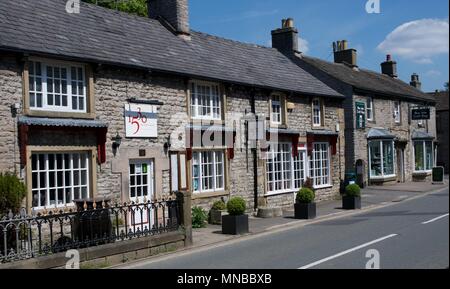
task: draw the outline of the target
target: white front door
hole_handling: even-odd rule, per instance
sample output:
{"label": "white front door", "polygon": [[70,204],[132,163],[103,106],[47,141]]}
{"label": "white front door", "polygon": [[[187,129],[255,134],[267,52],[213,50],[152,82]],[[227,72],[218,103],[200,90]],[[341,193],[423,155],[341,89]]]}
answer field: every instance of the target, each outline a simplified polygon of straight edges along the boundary
{"label": "white front door", "polygon": [[[138,160],[134,161],[130,161],[129,172],[129,196],[130,200],[136,203],[141,204],[145,202],[152,201],[154,194],[154,164],[152,160]],[[135,212],[130,214],[130,224],[133,225],[149,224],[149,214],[152,221],[153,210],[148,211],[148,207],[141,206],[137,207],[133,207]]]}

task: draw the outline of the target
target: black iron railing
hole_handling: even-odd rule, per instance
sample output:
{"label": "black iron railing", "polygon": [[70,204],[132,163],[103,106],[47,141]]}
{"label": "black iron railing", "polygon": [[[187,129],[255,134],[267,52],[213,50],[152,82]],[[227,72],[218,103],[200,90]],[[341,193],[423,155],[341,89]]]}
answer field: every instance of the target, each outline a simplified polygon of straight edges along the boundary
{"label": "black iron railing", "polygon": [[109,206],[105,201],[93,202],[89,207],[86,202],[76,210],[68,208],[42,212],[28,216],[23,209],[19,215],[12,215],[11,213],[0,220],[0,263],[9,262],[53,254],[71,249],[76,249],[129,240],[142,237],[161,234],[178,230],[180,226],[179,203],[176,199],[169,198],[161,201],[145,201],[141,203],[116,204]]}

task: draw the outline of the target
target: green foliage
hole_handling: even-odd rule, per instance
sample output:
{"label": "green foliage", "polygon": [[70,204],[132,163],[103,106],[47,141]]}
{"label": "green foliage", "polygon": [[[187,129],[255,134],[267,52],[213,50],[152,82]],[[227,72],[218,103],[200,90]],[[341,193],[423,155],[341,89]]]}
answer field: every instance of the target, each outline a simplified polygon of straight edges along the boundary
{"label": "green foliage", "polygon": [[22,202],[26,195],[26,189],[25,185],[21,182],[19,178],[13,174],[7,173],[6,174],[0,173],[0,215],[8,213],[10,209],[14,213],[18,213]]}
{"label": "green foliage", "polygon": [[226,209],[226,205],[224,201],[220,200],[221,201],[216,201],[213,205],[211,209],[214,210],[218,211],[222,211]]}
{"label": "green foliage", "polygon": [[193,208],[192,209],[192,227],[195,228],[202,228],[206,227],[208,216],[205,210],[199,207],[195,207]]}
{"label": "green foliage", "polygon": [[351,184],[346,187],[346,196],[353,197],[357,197],[361,196],[361,190],[359,186],[360,185],[355,184]]}
{"label": "green foliage", "polygon": [[125,0],[127,1],[121,0],[81,0],[88,3],[95,4],[103,7],[120,11],[125,12],[139,16],[145,17],[148,15],[147,2],[146,0]]}
{"label": "green foliage", "polygon": [[227,210],[230,215],[235,216],[239,216],[244,214],[246,210],[246,203],[244,199],[240,197],[234,197],[229,200],[227,204]]}
{"label": "green foliage", "polygon": [[301,203],[308,204],[313,202],[315,198],[315,194],[314,191],[309,188],[303,188],[297,193],[296,198],[297,203]]}

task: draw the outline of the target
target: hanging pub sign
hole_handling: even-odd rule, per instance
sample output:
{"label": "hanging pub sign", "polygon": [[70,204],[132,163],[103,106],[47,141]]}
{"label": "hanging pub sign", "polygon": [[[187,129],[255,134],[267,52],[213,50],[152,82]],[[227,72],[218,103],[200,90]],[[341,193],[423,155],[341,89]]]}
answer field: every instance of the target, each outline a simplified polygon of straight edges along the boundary
{"label": "hanging pub sign", "polygon": [[415,108],[413,109],[412,110],[412,120],[430,120],[430,108]]}
{"label": "hanging pub sign", "polygon": [[130,103],[125,105],[125,119],[126,137],[131,138],[154,138],[158,136],[157,121],[158,108],[156,105],[142,104],[136,104]]}
{"label": "hanging pub sign", "polygon": [[359,129],[365,129],[366,123],[366,110],[365,103],[361,102],[356,102],[356,128]]}

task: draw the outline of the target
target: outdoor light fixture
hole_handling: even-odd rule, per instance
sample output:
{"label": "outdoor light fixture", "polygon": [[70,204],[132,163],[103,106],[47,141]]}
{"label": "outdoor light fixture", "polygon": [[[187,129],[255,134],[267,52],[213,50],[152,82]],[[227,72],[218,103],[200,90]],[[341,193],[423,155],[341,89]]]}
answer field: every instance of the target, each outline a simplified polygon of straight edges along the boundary
{"label": "outdoor light fixture", "polygon": [[171,147],[171,140],[170,135],[167,139],[166,143],[164,144],[164,148],[166,151],[170,149]]}
{"label": "outdoor light fixture", "polygon": [[116,149],[120,147],[122,141],[122,137],[121,137],[118,132],[115,137],[112,138],[113,142],[113,148]]}

